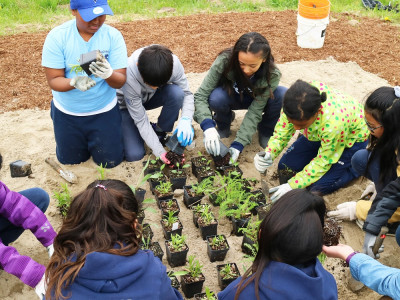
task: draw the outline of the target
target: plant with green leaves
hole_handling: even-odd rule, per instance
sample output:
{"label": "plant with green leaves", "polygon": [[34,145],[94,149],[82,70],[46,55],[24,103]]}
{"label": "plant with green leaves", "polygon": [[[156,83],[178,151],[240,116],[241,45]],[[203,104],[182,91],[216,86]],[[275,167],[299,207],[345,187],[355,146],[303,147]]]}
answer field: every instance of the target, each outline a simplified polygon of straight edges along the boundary
{"label": "plant with green leaves", "polygon": [[218,298],[216,297],[214,292],[210,291],[211,290],[207,287],[205,287],[205,291],[206,297],[207,300],[217,300]]}
{"label": "plant with green leaves", "polygon": [[210,242],[210,245],[212,249],[224,248],[225,245],[226,247],[226,240],[224,236],[222,235],[215,235]]}
{"label": "plant with green leaves", "polygon": [[167,194],[172,193],[172,186],[173,184],[169,181],[161,181],[155,188],[159,193],[163,195]]}
{"label": "plant with green leaves", "polygon": [[210,206],[205,206],[201,213],[199,217],[199,220],[202,220],[201,225],[206,226],[207,226],[215,222],[215,218],[211,211],[210,210]]}
{"label": "plant with green leaves", "polygon": [[170,172],[176,176],[183,175],[185,174],[185,170],[183,169],[185,169],[191,166],[189,165],[191,164],[186,164],[182,165],[182,168],[179,163],[176,163],[176,167],[177,167],[176,169],[172,169]]}
{"label": "plant with green leaves", "polygon": [[230,279],[238,277],[237,271],[234,266],[233,264],[227,263],[229,264],[225,264],[223,268],[221,268],[219,272],[220,272],[221,277],[226,280],[226,279]]}
{"label": "plant with green leaves", "polygon": [[142,235],[141,242],[143,250],[144,249],[149,249],[151,245],[151,238],[150,236],[146,236]]}
{"label": "plant with green leaves", "polygon": [[245,260],[251,262],[253,262],[258,252],[259,248],[259,247],[258,243],[251,244],[245,243],[245,246],[250,250],[250,254],[248,254],[244,255]]}
{"label": "plant with green leaves", "polygon": [[107,163],[103,166],[102,162],[98,167],[97,165],[97,170],[99,175],[98,178],[99,180],[103,180],[107,179],[106,173],[107,175],[108,170],[106,169]]}
{"label": "plant with green leaves", "polygon": [[321,252],[317,257],[321,264],[321,265],[325,265],[324,264],[327,258],[326,254],[323,252]]}
{"label": "plant with green leaves", "polygon": [[178,222],[178,217],[175,216],[175,212],[173,211],[168,211],[168,215],[163,217],[162,221],[163,221],[164,226],[168,229],[172,228],[173,224],[177,222]]}
{"label": "plant with green leaves", "polygon": [[62,217],[66,217],[68,210],[72,200],[71,194],[67,183],[64,183],[60,185],[61,187],[61,191],[59,192],[54,192],[53,195],[54,197],[57,201],[57,206],[59,209],[62,216]]}
{"label": "plant with green leaves", "polygon": [[235,197],[228,197],[221,203],[219,213],[220,216],[234,217],[236,219],[240,219],[247,218],[251,216],[251,211],[257,204],[251,200],[251,195],[245,191],[235,191]]}
{"label": "plant with green leaves", "polygon": [[203,265],[200,264],[199,260],[197,260],[196,261],[195,256],[192,255],[188,257],[188,259],[189,267],[184,270],[188,272],[188,275],[193,278],[198,278],[202,275],[202,271]]}
{"label": "plant with green leaves", "polygon": [[192,188],[196,195],[206,194],[204,195],[211,194],[215,189],[213,179],[212,177],[209,177],[203,180],[199,183],[192,185]]}
{"label": "plant with green leaves", "polygon": [[206,208],[207,206],[209,210],[211,208],[209,204],[197,204],[192,207],[193,210],[196,215],[200,215]]}
{"label": "plant with green leaves", "polygon": [[250,220],[247,225],[247,226],[243,228],[239,228],[238,231],[243,233],[254,242],[257,242],[258,235],[259,231],[259,227],[262,221],[263,220]]}
{"label": "plant with green leaves", "polygon": [[183,235],[176,234],[172,234],[171,237],[169,244],[172,248],[173,252],[179,252],[185,250],[187,246],[186,247],[186,242],[187,236]]}
{"label": "plant with green leaves", "polygon": [[143,184],[153,175],[149,173],[144,176],[143,176],[145,171],[148,167],[149,165],[150,157],[149,157],[146,162],[143,168],[142,168],[137,181],[136,186],[131,186],[131,188],[135,194],[135,191],[143,185]]}

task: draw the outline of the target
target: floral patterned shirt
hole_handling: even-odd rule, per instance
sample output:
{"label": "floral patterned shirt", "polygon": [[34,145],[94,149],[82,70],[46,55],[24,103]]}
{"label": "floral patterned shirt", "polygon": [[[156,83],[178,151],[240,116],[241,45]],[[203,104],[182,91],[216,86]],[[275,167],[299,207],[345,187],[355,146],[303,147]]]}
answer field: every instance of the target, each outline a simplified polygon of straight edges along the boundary
{"label": "floral patterned shirt", "polygon": [[[356,142],[365,142],[370,134],[364,120],[364,112],[362,104],[351,97],[331,88],[320,82],[314,81],[311,84],[327,94],[327,100],[321,104],[321,109],[316,119],[309,127],[302,130],[303,135],[310,141],[321,141],[321,145],[315,158],[292,178],[288,182],[292,188],[304,188],[319,180],[330,168],[333,164],[337,163],[345,148],[351,148]],[[273,159],[278,156],[288,143],[291,138],[295,133],[294,125],[289,123],[286,115],[283,111],[275,127],[274,133],[269,142],[266,150],[270,152]]]}

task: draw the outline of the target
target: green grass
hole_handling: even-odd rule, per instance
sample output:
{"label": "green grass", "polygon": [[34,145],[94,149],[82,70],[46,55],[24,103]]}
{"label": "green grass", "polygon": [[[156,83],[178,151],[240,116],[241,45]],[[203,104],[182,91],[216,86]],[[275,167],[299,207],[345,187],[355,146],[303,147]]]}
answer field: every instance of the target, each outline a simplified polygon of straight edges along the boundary
{"label": "green grass", "polygon": [[[276,10],[297,9],[298,0],[128,0],[109,0],[109,3],[116,16],[108,18],[118,21],[130,21],[139,19],[158,18],[168,16],[187,15],[199,13],[218,13],[230,11],[245,12]],[[65,21],[72,18],[69,8],[69,0],[0,0],[0,35],[11,34],[25,31],[29,32],[41,30],[48,30]],[[386,18],[395,23],[400,23],[400,13],[374,10],[366,10],[362,5],[361,0],[333,0],[331,3],[331,12],[351,12],[361,16],[365,16],[374,17],[382,19]],[[159,10],[166,7],[174,8],[174,12],[159,12]],[[387,5],[390,0],[382,0],[383,5]],[[391,4],[400,3],[400,0],[394,0]]]}

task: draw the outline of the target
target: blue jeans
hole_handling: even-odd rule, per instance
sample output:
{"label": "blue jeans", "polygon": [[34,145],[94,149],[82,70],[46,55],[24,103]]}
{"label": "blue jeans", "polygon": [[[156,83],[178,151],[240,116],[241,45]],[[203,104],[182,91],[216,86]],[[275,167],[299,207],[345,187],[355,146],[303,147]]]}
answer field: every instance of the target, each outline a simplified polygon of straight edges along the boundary
{"label": "blue jeans", "polygon": [[363,176],[364,176],[374,182],[377,193],[380,193],[386,185],[397,178],[397,176],[395,172],[387,179],[383,182],[379,181],[380,169],[380,157],[379,153],[375,155],[369,166],[367,172],[367,166],[368,160],[371,154],[370,150],[363,149],[356,152],[353,156],[351,162],[352,166],[356,172]]}
{"label": "blue jeans", "polygon": [[[368,142],[355,143],[351,148],[345,148],[338,162],[332,165],[328,172],[323,175],[319,180],[308,187],[310,191],[318,192],[324,195],[335,191],[344,186],[352,180],[362,175],[354,170],[351,165],[351,158],[355,152],[366,147]],[[316,157],[321,144],[321,141],[310,141],[302,135],[288,149],[279,162],[278,166],[278,170],[282,170],[288,168],[296,172],[302,171],[307,164],[309,164],[312,159]]]}
{"label": "blue jeans", "polygon": [[[7,218],[0,216],[0,238],[3,244],[7,246],[9,243],[13,242],[23,233],[25,229],[21,227],[16,226],[10,222]],[[32,188],[30,189],[24,190],[19,193],[27,198],[34,204],[44,213],[48,207],[50,201],[48,193],[42,189],[38,188]]]}
{"label": "blue jeans", "polygon": [[[240,99],[240,95],[236,93],[229,95],[228,92],[221,87],[216,87],[211,93],[209,97],[209,106],[211,110],[215,112],[214,119],[219,129],[222,131],[229,129],[232,121],[232,110],[241,110],[248,109],[254,99],[248,93],[243,93],[243,99]],[[274,100],[269,99],[264,109],[262,119],[258,125],[258,130],[265,136],[272,136],[276,124],[279,118],[282,105],[283,97],[288,88],[279,85],[274,92]]]}
{"label": "blue jeans", "polygon": [[[162,107],[157,123],[162,130],[166,132],[172,132],[175,121],[178,119],[180,109],[182,108],[184,97],[184,92],[178,85],[172,84],[167,84],[157,89],[156,93],[145,103],[143,105],[146,110],[151,110],[160,107]],[[127,109],[121,110],[123,139],[125,154],[125,161],[137,161],[143,158],[145,154],[144,142],[136,126]]]}
{"label": "blue jeans", "polygon": [[51,105],[51,117],[53,121],[54,131],[56,143],[56,153],[58,161],[63,164],[78,164],[86,161],[92,156],[94,162],[99,165],[101,164],[107,168],[112,168],[120,164],[124,158],[121,124],[121,117],[118,105],[109,111],[95,115],[85,116],[75,116],[66,114],[57,109],[52,102]]}

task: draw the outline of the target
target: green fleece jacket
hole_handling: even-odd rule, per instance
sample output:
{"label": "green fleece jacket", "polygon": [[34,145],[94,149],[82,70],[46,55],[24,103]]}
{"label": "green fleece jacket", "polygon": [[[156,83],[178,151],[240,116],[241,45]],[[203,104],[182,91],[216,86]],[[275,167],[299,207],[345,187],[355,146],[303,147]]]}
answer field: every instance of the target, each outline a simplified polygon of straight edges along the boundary
{"label": "green fleece jacket", "polygon": [[[278,86],[281,75],[280,71],[276,68],[271,73],[270,86],[268,83],[266,78],[262,78],[256,81],[254,89],[265,88],[265,91],[254,99],[248,109],[237,133],[235,141],[245,146],[251,143],[253,134],[256,132],[258,123],[261,121],[264,108],[270,96],[270,88],[274,91]],[[221,77],[223,76],[223,72],[228,62],[228,54],[221,54],[216,58],[198,90],[194,95],[195,109],[194,120],[200,124],[207,119],[212,119],[212,115],[208,101],[210,95],[213,90],[219,86]],[[235,80],[233,72],[229,72],[227,76],[233,87]]]}

